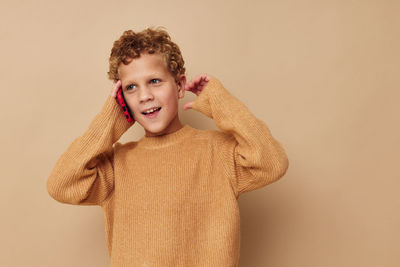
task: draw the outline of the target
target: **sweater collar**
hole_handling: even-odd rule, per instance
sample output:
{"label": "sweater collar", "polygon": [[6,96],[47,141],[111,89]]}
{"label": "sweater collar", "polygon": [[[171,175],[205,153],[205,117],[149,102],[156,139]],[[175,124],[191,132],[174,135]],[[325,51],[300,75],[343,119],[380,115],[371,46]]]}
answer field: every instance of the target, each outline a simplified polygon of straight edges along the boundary
{"label": "sweater collar", "polygon": [[188,137],[193,136],[195,129],[190,126],[186,124],[181,128],[175,132],[159,136],[144,136],[140,139],[138,141],[138,146],[140,147],[153,149],[154,148],[159,148],[168,146],[179,142]]}

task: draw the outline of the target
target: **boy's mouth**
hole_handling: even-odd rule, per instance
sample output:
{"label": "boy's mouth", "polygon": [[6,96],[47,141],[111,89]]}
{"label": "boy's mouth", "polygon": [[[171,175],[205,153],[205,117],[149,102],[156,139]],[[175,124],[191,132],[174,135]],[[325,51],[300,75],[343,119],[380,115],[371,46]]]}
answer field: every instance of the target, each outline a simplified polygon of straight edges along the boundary
{"label": "boy's mouth", "polygon": [[156,107],[154,108],[153,108],[143,112],[141,113],[144,115],[148,118],[152,118],[157,116],[157,115],[161,109],[161,107]]}

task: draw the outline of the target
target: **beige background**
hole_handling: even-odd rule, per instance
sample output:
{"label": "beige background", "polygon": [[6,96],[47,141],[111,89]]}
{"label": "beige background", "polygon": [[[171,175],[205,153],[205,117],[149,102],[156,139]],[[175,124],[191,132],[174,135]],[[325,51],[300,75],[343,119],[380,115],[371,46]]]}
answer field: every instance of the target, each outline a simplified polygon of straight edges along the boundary
{"label": "beige background", "polygon": [[[101,267],[109,266],[105,240],[103,215],[100,207],[85,207],[61,204],[50,198],[45,187],[47,178],[58,157],[76,137],[83,133],[102,106],[111,89],[111,83],[106,77],[108,56],[113,42],[127,29],[141,30],[148,26],[164,25],[182,49],[189,79],[204,72],[219,78],[230,92],[241,99],[255,115],[265,121],[276,138],[285,146],[291,165],[284,178],[269,186],[242,195],[239,201],[241,212],[241,248],[240,267],[400,266],[400,178],[396,163],[399,159],[399,90],[400,1],[379,0],[227,1],[124,1],[43,1],[0,1],[1,69],[1,136],[2,160],[0,266]],[[193,110],[181,111],[182,122],[203,129],[216,127],[212,121]],[[123,136],[122,141],[137,139],[144,133],[138,124]],[[188,92],[180,107],[195,96]]]}

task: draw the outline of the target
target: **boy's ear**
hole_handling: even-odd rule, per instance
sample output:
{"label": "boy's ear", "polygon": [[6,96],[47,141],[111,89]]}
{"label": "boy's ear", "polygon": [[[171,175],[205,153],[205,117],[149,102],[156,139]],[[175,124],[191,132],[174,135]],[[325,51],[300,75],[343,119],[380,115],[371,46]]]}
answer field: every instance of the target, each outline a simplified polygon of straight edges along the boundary
{"label": "boy's ear", "polygon": [[186,77],[186,76],[182,74],[182,75],[179,76],[177,84],[178,86],[178,98],[183,98],[185,93]]}

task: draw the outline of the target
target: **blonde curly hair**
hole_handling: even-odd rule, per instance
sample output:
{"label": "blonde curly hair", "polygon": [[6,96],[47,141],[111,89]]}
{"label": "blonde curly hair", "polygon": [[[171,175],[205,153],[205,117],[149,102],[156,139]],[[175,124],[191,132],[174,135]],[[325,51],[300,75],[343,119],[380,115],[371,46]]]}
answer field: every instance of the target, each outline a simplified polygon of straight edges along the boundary
{"label": "blonde curly hair", "polygon": [[141,53],[146,52],[150,54],[158,53],[163,56],[167,64],[168,69],[177,82],[180,75],[185,74],[184,60],[183,59],[178,45],[171,41],[171,39],[168,33],[160,27],[155,28],[151,27],[136,33],[132,30],[124,31],[120,38],[114,42],[109,59],[109,65],[108,78],[112,80],[119,80],[118,72],[118,68],[121,63],[125,64],[125,65],[130,63],[132,59],[140,57]]}

